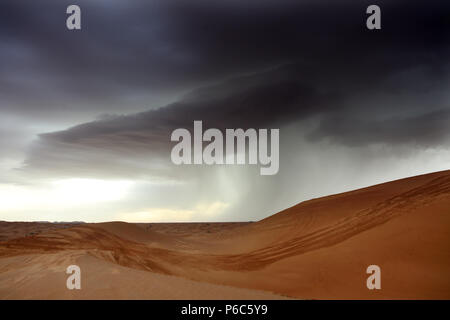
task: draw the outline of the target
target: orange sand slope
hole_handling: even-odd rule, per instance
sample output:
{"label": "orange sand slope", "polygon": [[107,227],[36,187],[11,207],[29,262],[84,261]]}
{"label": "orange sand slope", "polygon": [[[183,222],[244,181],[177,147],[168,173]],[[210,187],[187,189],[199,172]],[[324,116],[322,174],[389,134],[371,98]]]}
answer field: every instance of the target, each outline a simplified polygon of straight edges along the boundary
{"label": "orange sand slope", "polygon": [[[246,223],[131,224],[120,222],[80,225],[69,228],[45,231],[0,242],[0,298],[87,299],[109,298],[128,299],[273,299],[290,297],[304,299],[450,299],[450,170],[395,181],[353,191],[304,202],[258,222]],[[78,264],[82,271],[82,289],[70,291],[66,287],[65,268],[71,264]],[[381,290],[368,290],[366,286],[366,267],[374,264],[381,267]],[[0,226],[0,236],[7,223],[3,222]]]}

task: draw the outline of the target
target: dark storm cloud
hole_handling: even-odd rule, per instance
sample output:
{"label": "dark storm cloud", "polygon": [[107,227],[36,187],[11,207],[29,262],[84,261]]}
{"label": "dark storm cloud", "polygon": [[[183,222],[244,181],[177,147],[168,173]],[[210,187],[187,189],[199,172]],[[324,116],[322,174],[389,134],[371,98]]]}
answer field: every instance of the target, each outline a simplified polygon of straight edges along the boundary
{"label": "dark storm cloud", "polygon": [[[2,109],[6,112],[20,113],[25,117],[32,112],[47,116],[57,111],[119,114],[105,120],[90,122],[61,131],[45,134],[33,145],[26,163],[27,168],[44,168],[66,172],[68,167],[78,170],[126,172],[138,163],[132,159],[149,153],[167,163],[171,130],[181,127],[191,127],[193,120],[203,120],[206,127],[228,128],[239,127],[278,127],[308,119],[317,119],[322,121],[309,137],[316,140],[325,138],[347,145],[381,142],[390,144],[420,141],[427,145],[441,144],[447,136],[443,123],[446,117],[435,117],[439,109],[445,116],[449,107],[445,89],[449,79],[449,4],[441,1],[377,1],[382,8],[382,30],[368,31],[365,27],[367,1],[244,1],[81,1],[83,30],[79,32],[65,30],[65,10],[68,1],[3,1],[0,10],[1,60],[7,61],[0,74]],[[420,116],[437,125],[420,126]],[[439,95],[439,100],[426,105],[422,102]],[[153,110],[132,114],[137,110]]]}
{"label": "dark storm cloud", "polygon": [[[150,170],[152,174],[167,175],[163,167],[168,165],[171,145],[170,136],[172,131],[181,127],[191,128],[194,120],[202,120],[205,128],[254,128],[277,127],[290,122],[300,120],[319,112],[328,112],[337,106],[340,98],[331,92],[318,92],[299,79],[294,71],[297,66],[290,65],[254,75],[236,78],[217,85],[203,88],[193,91],[177,102],[158,109],[130,115],[111,116],[104,120],[99,120],[79,125],[63,131],[41,134],[39,140],[33,145],[26,163],[27,168],[45,168],[51,171],[69,172],[81,168],[88,171],[102,171],[119,173],[129,166],[129,160],[134,159],[134,164],[141,162],[145,164],[144,176]],[[157,160],[164,162],[164,166],[154,165]],[[130,171],[136,171],[136,168],[131,166]]]}
{"label": "dark storm cloud", "polygon": [[[312,142],[328,138],[334,143],[353,146],[362,146],[374,143],[428,147],[447,145],[449,137],[450,109],[436,109],[447,105],[438,101],[427,105],[428,113],[421,104],[414,107],[398,105],[393,115],[389,115],[392,105],[379,106],[374,110],[358,108],[359,104],[352,101],[354,95],[332,86],[320,84],[320,90],[313,87],[319,83],[304,80],[302,76],[302,66],[292,64],[254,75],[235,78],[217,85],[198,89],[188,94],[177,102],[155,110],[129,115],[118,116],[79,125],[63,131],[42,134],[26,162],[26,168],[44,168],[66,174],[75,168],[77,174],[102,173],[109,175],[141,175],[175,176],[175,172],[170,170],[170,148],[174,143],[170,142],[170,133],[177,128],[192,128],[193,120],[202,120],[205,128],[279,128],[293,123],[301,127],[303,120],[319,119],[319,125],[305,137]],[[408,97],[418,98],[437,92],[425,88],[417,94],[405,89],[412,85],[417,90],[422,84],[405,82],[400,85],[401,90],[388,90],[391,84],[385,84],[384,89],[394,101],[402,101],[406,90]],[[358,95],[363,101],[368,97],[376,97],[380,88],[360,85]],[[138,166],[129,165],[132,159],[143,164]],[[386,92],[382,98],[386,100]]]}
{"label": "dark storm cloud", "polygon": [[449,128],[450,120],[450,108],[447,109],[435,111],[416,116],[402,118],[398,117],[382,120],[375,120],[352,118],[351,116],[343,117],[336,116],[323,120],[316,131],[313,132],[309,137],[313,142],[323,138],[329,138],[334,142],[340,143],[350,146],[362,146],[374,143],[388,143],[394,145],[399,145],[412,144],[419,147],[432,147],[443,144],[450,148],[450,132]]}
{"label": "dark storm cloud", "polygon": [[148,130],[161,137],[162,141],[167,141],[168,132],[180,127],[191,126],[194,120],[203,120],[208,126],[217,128],[234,127],[264,127],[270,125],[277,125],[334,108],[339,104],[339,96],[332,92],[319,92],[302,79],[295,71],[296,65],[290,65],[254,75],[235,78],[217,85],[201,88],[193,91],[176,102],[159,109],[125,116],[113,116],[109,119],[83,124],[64,131],[41,135],[48,139],[59,139],[66,142],[77,142],[96,136]]}
{"label": "dark storm cloud", "polygon": [[366,1],[347,1],[336,3],[321,1],[182,1],[101,1],[81,0],[76,2],[82,7],[83,31],[71,33],[65,29],[65,9],[70,1],[41,1],[7,0],[0,3],[0,59],[5,62],[0,77],[3,110],[46,116],[53,112],[128,112],[161,106],[182,92],[231,76],[261,70],[296,61],[303,61],[316,68],[303,76],[327,75],[326,68],[343,77],[357,78],[360,83],[371,82],[391,71],[413,65],[422,60],[441,60],[449,43],[445,41],[445,31],[449,21],[445,17],[445,4],[429,1],[424,5],[416,6],[411,2],[378,1],[383,8],[383,30],[377,33],[370,33],[364,28]]}

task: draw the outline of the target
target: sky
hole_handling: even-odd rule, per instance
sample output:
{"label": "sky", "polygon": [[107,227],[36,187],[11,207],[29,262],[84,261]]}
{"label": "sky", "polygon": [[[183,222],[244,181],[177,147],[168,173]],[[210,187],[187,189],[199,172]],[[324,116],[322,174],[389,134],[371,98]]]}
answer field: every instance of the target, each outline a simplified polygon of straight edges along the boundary
{"label": "sky", "polygon": [[[450,169],[450,3],[445,1],[375,1],[381,9],[381,30],[368,30],[366,8],[373,2],[360,0],[259,0],[236,1],[90,0],[63,1],[1,0],[0,9],[0,221],[120,221],[139,222],[186,221],[250,221],[259,220],[302,201],[414,175]],[[169,156],[174,145],[169,136],[177,127],[192,130],[194,120],[201,120],[205,128],[280,129],[279,171],[276,175],[262,176],[255,165],[175,165]],[[69,31],[66,27],[66,7],[76,3],[81,9],[81,30]]]}

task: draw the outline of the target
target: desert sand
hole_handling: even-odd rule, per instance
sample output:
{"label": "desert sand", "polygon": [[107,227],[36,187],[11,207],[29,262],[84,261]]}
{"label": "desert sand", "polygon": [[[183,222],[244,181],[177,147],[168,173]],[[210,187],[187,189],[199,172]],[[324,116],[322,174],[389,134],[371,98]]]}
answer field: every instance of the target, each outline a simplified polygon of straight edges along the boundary
{"label": "desert sand", "polygon": [[[257,222],[227,223],[145,223],[137,224],[117,222],[71,225],[0,222],[0,299],[284,299],[288,298],[305,299],[450,299],[450,171],[444,171],[389,182],[353,191],[306,201]],[[71,264],[79,265],[82,271],[82,290],[68,290],[66,286],[66,267]],[[366,286],[366,267],[374,264],[381,267],[381,290],[368,290]]]}

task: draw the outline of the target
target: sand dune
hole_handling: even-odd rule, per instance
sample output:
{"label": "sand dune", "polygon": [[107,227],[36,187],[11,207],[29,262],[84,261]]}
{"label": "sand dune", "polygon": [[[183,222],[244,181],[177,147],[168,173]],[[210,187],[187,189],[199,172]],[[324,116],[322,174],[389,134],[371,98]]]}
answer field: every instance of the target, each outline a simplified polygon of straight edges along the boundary
{"label": "sand dune", "polygon": [[[81,225],[64,229],[50,230],[44,226],[39,234],[8,236],[0,244],[0,298],[132,298],[168,299],[187,298],[238,299],[291,297],[305,299],[450,299],[450,170],[390,182],[362,189],[303,202],[272,216],[254,223],[132,224],[120,222]],[[80,266],[86,278],[86,287],[77,292],[66,290],[64,267],[74,261]],[[382,273],[382,290],[368,290],[366,286],[366,267],[373,264],[380,265]],[[0,232],[9,227],[7,223],[1,223]]]}
{"label": "sand dune", "polygon": [[0,221],[0,241],[4,241],[16,238],[30,236],[47,231],[52,230],[71,227],[80,223],[67,223],[33,222],[10,222]]}
{"label": "sand dune", "polygon": [[[161,274],[124,267],[116,263],[112,263],[89,254],[82,250],[66,251],[55,253],[23,255],[3,259],[0,271],[0,298],[5,299],[184,299],[226,299],[281,299],[285,297],[254,290],[242,289],[199,282]],[[67,277],[64,269],[71,264],[79,265],[82,270],[82,279],[81,290],[70,290],[64,288]]]}

